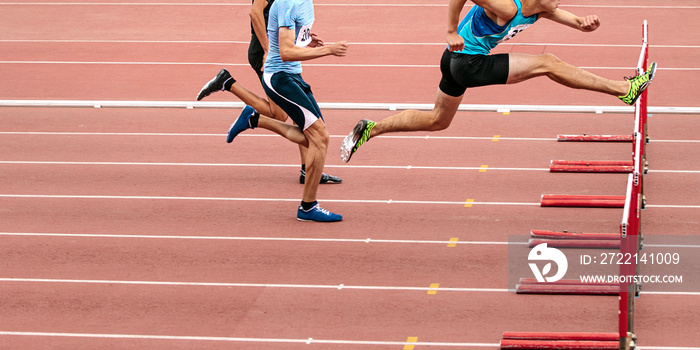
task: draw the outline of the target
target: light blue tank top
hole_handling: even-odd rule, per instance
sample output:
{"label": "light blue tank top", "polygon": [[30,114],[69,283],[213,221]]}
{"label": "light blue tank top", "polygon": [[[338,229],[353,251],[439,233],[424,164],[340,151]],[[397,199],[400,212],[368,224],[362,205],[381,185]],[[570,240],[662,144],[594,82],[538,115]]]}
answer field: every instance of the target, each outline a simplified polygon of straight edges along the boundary
{"label": "light blue tank top", "polygon": [[298,74],[302,72],[301,62],[297,61],[283,62],[280,56],[279,49],[279,27],[286,27],[295,31],[296,38],[295,43],[298,46],[307,46],[311,41],[310,32],[315,19],[314,14],[314,9],[312,0],[275,0],[270,9],[267,29],[269,44],[269,51],[264,67],[264,73],[272,73],[283,71],[294,74]]}
{"label": "light blue tank top", "polygon": [[488,55],[498,44],[510,39],[537,21],[538,17],[537,14],[527,17],[522,16],[522,5],[520,0],[513,0],[518,9],[517,13],[513,19],[502,27],[498,25],[486,15],[484,9],[478,6],[474,5],[459,25],[457,31],[460,36],[464,38],[465,44],[465,48],[458,53]]}

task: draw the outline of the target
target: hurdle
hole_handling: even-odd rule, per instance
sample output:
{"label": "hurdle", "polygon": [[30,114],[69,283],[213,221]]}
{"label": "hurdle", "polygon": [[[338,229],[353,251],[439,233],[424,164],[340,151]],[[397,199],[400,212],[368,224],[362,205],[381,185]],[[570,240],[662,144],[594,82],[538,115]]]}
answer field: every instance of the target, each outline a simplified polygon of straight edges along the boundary
{"label": "hurdle", "polygon": [[617,333],[593,333],[575,332],[557,333],[511,332],[503,332],[501,344],[501,349],[529,349],[533,350],[540,349],[551,349],[555,350],[574,349],[582,350],[586,349],[591,350],[612,350],[617,349]]}
{"label": "hurdle", "polygon": [[584,134],[580,135],[562,134],[557,135],[557,140],[560,142],[633,142],[633,135],[590,135]]}
{"label": "hurdle", "polygon": [[561,160],[552,160],[550,163],[550,172],[576,172],[581,173],[585,172],[608,173],[629,173],[633,171],[633,161],[583,161]]}
{"label": "hurdle", "polygon": [[[640,286],[639,282],[627,277],[615,283],[590,283],[577,280],[561,280],[554,282],[541,283],[531,278],[521,278],[516,286],[516,291],[520,294],[567,294],[618,295],[618,333],[552,332],[503,332],[500,349],[537,350],[543,349],[562,350],[636,350],[637,339],[634,329],[635,299],[639,297]],[[641,216],[646,203],[644,192],[644,176],[648,170],[645,146],[649,141],[647,133],[648,93],[647,89],[635,104],[635,124],[632,136],[632,149],[633,159],[631,163],[627,161],[612,165],[599,163],[595,166],[618,166],[633,167],[627,173],[626,191],[622,204],[622,219],[619,225],[619,233],[585,233],[532,230],[529,243],[531,247],[541,243],[556,244],[563,248],[577,246],[571,242],[584,243],[586,248],[594,248],[604,242],[615,245],[621,254],[635,256],[643,247],[643,240],[641,228]],[[637,69],[639,75],[648,65],[648,24],[646,19],[643,23],[643,42]],[[617,208],[619,204],[619,196],[564,196],[557,199],[564,202],[609,200],[614,198]],[[619,266],[619,276],[637,276],[638,267],[634,258]]]}

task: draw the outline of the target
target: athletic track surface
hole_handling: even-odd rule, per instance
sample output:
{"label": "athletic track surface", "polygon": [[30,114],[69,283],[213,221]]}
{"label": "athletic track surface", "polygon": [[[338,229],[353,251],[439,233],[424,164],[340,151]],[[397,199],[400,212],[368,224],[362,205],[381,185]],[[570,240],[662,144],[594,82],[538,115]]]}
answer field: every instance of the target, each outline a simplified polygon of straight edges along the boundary
{"label": "athletic track surface", "polygon": [[[621,209],[540,208],[542,193],[624,195],[626,174],[554,174],[547,171],[550,159],[625,160],[631,154],[628,143],[556,143],[556,134],[628,134],[633,126],[630,113],[459,112],[450,128],[438,133],[397,134],[371,140],[345,165],[338,156],[340,142],[360,118],[381,119],[393,111],[327,109],[324,114],[332,138],[325,171],[344,178],[341,185],[322,185],[319,191],[321,205],[345,217],[337,224],[301,223],[294,216],[300,196],[297,147],[263,130],[251,130],[227,145],[223,136],[240,109],[66,108],[1,108],[0,132],[0,349],[405,349],[448,348],[497,349],[502,331],[559,331],[616,332],[618,298],[596,296],[520,295],[507,291],[509,236],[527,236],[532,229],[617,233]],[[258,93],[263,93],[247,62],[249,0],[198,2],[158,1],[0,2],[0,100],[189,101],[219,69],[226,66],[243,85]],[[328,57],[306,63],[304,73],[319,102],[432,103],[437,87],[447,1],[419,0],[317,0],[315,31],[327,41],[348,40],[351,46],[347,58]],[[661,65],[649,94],[650,107],[697,107],[700,88],[700,28],[688,25],[700,17],[700,1],[567,1],[561,7],[577,14],[598,14],[603,25],[594,33],[580,33],[544,20],[498,48],[499,52],[552,53],[573,64],[613,79],[633,75],[639,53],[642,19],[650,22],[650,59]],[[700,235],[700,115],[655,113],[649,120],[647,205],[642,222],[644,236]],[[671,295],[645,292],[637,301],[636,327],[640,348],[699,349],[700,295],[696,291]],[[464,104],[623,106],[616,98],[565,88],[541,77],[518,85],[469,89]],[[218,93],[207,101],[237,101],[233,95]],[[699,278],[697,269],[683,278]]]}

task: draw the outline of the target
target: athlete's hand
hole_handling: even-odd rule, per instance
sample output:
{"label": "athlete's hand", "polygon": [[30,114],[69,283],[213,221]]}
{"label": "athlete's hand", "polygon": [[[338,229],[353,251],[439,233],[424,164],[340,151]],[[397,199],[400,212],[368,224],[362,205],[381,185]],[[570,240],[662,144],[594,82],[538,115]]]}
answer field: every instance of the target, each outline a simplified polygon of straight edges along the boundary
{"label": "athlete's hand", "polygon": [[587,32],[593,31],[597,29],[600,25],[600,21],[596,15],[587,15],[589,16],[581,17],[579,18],[580,26],[579,26],[582,31]]}
{"label": "athlete's hand", "polygon": [[446,36],[446,41],[448,45],[449,51],[460,51],[464,49],[464,40],[460,35],[455,32],[448,32]]}
{"label": "athlete's hand", "polygon": [[348,49],[348,45],[347,41],[340,41],[330,45],[330,51],[332,55],[342,57],[346,55]]}
{"label": "athlete's hand", "polygon": [[311,39],[312,39],[308,46],[314,48],[312,47],[317,47],[324,46],[324,43],[322,39],[317,36],[318,35],[314,33],[310,33]]}

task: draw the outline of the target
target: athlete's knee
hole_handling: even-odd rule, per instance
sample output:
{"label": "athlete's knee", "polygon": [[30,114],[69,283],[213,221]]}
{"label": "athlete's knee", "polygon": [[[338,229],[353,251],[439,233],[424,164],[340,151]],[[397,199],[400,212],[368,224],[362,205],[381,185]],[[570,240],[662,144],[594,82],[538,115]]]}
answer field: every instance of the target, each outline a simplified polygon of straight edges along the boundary
{"label": "athlete's knee", "polygon": [[288,118],[288,116],[285,112],[280,109],[276,110],[274,108],[270,108],[270,114],[272,118],[282,122],[286,122]]}
{"label": "athlete's knee", "polygon": [[430,131],[439,131],[447,129],[450,125],[451,124],[451,120],[447,120],[443,118],[438,118],[437,116],[433,116],[432,122],[431,126]]}
{"label": "athlete's knee", "polygon": [[330,140],[330,136],[325,125],[322,120],[319,119],[310,126],[304,132],[309,142],[309,147],[314,147],[326,149],[328,147]]}
{"label": "athlete's knee", "polygon": [[430,131],[438,131],[446,129],[450,126],[453,119],[458,109],[461,100],[461,96],[457,97],[448,96],[439,92],[434,109],[430,112],[431,116],[431,120]]}
{"label": "athlete's knee", "polygon": [[452,118],[446,118],[444,114],[440,113],[437,111],[432,111],[431,116],[430,123],[427,131],[439,131],[447,129],[450,126]]}
{"label": "athlete's knee", "polygon": [[556,66],[564,62],[555,55],[550,53],[546,53],[538,56],[541,64],[544,67],[549,71],[553,70]]}

